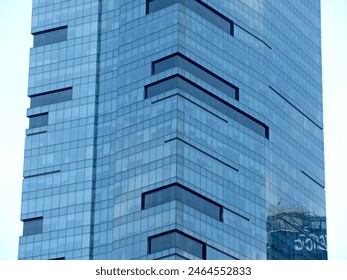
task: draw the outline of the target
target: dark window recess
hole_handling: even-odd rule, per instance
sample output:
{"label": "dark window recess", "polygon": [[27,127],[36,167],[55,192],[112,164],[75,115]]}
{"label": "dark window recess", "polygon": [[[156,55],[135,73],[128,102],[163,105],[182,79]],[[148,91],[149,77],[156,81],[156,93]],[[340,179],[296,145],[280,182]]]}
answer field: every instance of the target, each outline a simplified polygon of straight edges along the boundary
{"label": "dark window recess", "polygon": [[33,175],[24,176],[25,179],[30,178],[36,177],[39,176],[49,175],[61,172],[61,170],[55,170],[51,171],[42,173],[38,173]]}
{"label": "dark window recess", "polygon": [[229,19],[225,16],[216,10],[199,0],[146,0],[146,12],[147,14],[155,12],[170,6],[174,4],[179,3],[185,6],[207,20],[229,34],[233,35],[234,31],[234,25],[233,21]]}
{"label": "dark window recess", "polygon": [[258,120],[235,107],[219,97],[213,94],[184,77],[178,74],[177,74],[145,86],[145,98],[149,98],[166,92],[172,90],[180,90],[187,93],[196,98],[220,112],[226,115],[232,119],[238,122],[251,130],[269,139],[269,130],[267,126]]}
{"label": "dark window recess", "polygon": [[35,218],[23,220],[24,224],[23,229],[23,236],[31,235],[36,234],[42,233],[43,227],[43,217],[38,217],[36,218]]}
{"label": "dark window recess", "polygon": [[44,113],[42,114],[34,115],[29,117],[29,128],[35,128],[48,125],[48,113]]}
{"label": "dark window recess", "polygon": [[34,35],[34,47],[37,47],[55,43],[68,40],[67,39],[67,26],[63,26],[65,27],[61,27],[53,29],[43,31],[32,34]]}
{"label": "dark window recess", "polygon": [[198,257],[202,259],[206,259],[206,244],[197,239],[177,230],[173,230],[153,236],[149,237],[148,242],[149,240],[149,254],[172,248],[178,248]]}
{"label": "dark window recess", "polygon": [[239,99],[238,92],[239,92],[238,88],[233,85],[215,74],[207,69],[203,67],[187,57],[179,53],[174,54],[166,57],[152,63],[153,75],[175,67],[179,67],[187,71],[219,90],[237,100]]}
{"label": "dark window recess", "polygon": [[62,89],[48,92],[42,93],[36,95],[30,96],[31,100],[31,105],[30,103],[31,108],[37,107],[40,106],[48,105],[61,102],[67,101],[72,99],[72,88],[64,88],[66,89]]}
{"label": "dark window recess", "polygon": [[175,200],[179,201],[209,216],[215,219],[222,221],[223,219],[223,208],[222,206],[203,196],[181,185],[176,183],[147,192],[142,194],[142,209],[146,209],[164,203]]}

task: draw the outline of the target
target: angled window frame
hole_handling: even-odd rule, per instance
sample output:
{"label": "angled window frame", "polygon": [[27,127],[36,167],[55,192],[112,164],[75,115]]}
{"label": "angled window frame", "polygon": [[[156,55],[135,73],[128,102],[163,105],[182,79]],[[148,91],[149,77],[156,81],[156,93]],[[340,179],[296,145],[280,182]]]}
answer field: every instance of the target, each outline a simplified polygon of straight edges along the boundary
{"label": "angled window frame", "polygon": [[[197,77],[213,87],[224,93],[228,96],[238,101],[239,99],[239,88],[234,85],[226,80],[217,75],[208,69],[202,66],[193,60],[179,52],[177,52],[152,62],[152,75],[154,75],[173,68],[177,67],[181,68]],[[171,60],[174,62],[166,64],[165,63]]]}
{"label": "angled window frame", "polygon": [[[175,4],[181,4],[188,8],[200,16],[219,28],[232,36],[234,35],[234,22],[230,19],[204,2],[200,0],[146,0],[146,15],[160,10],[168,7]],[[154,1],[157,6],[151,5]]]}
{"label": "angled window frame", "polygon": [[[143,210],[165,203],[175,200],[179,201],[184,204],[195,209],[208,216],[219,221],[223,222],[223,206],[208,198],[182,185],[178,183],[174,183],[142,193],[141,200],[141,209]],[[157,194],[158,196],[166,191],[168,194],[171,188],[170,196],[162,197],[162,199],[153,203],[146,202],[147,198],[153,195]],[[190,196],[191,200],[190,202],[188,198]],[[212,211],[213,207],[215,209]]]}
{"label": "angled window frame", "polygon": [[228,102],[193,82],[180,74],[175,74],[170,76],[146,85],[144,88],[144,97],[145,99],[153,97],[169,91],[176,91],[175,94],[180,90],[193,97],[198,99],[202,102],[227,116],[237,122],[258,134],[268,139],[269,139],[269,127],[254,117],[244,112]]}
{"label": "angled window frame", "polygon": [[[151,254],[166,250],[173,248],[180,249],[198,257],[198,258],[206,260],[206,243],[179,230],[175,229],[168,231],[164,232],[148,237],[148,254]],[[167,237],[169,242],[161,242],[164,241],[159,238],[164,238]],[[190,242],[189,246],[183,246]],[[160,243],[154,244],[156,240]]]}

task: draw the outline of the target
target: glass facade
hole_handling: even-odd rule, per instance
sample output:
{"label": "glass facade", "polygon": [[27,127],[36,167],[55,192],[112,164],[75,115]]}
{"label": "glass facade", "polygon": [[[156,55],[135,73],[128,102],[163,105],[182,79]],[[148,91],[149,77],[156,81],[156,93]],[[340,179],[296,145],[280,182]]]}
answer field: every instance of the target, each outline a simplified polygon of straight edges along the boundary
{"label": "glass facade", "polygon": [[327,259],[323,133],[320,12],[320,1],[287,0],[283,1],[195,0],[137,0],[117,1],[95,0],[33,0],[32,27],[34,43],[30,53],[29,85],[28,92],[31,102],[27,112],[29,124],[26,134],[21,215],[23,234],[19,241],[19,259]]}

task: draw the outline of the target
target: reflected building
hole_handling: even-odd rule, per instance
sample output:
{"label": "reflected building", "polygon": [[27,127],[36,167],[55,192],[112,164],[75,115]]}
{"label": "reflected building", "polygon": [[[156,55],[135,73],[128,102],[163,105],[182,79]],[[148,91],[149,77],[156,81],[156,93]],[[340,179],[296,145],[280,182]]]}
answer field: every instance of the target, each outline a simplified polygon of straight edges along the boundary
{"label": "reflected building", "polygon": [[320,1],[285,0],[281,1],[257,0],[33,0],[32,24],[33,46],[30,51],[28,127],[26,134],[21,216],[24,230],[19,242],[19,259],[326,259],[325,195],[320,12]]}
{"label": "reflected building", "polygon": [[277,260],[295,260],[316,259],[327,260],[327,246],[326,223],[326,218],[308,213],[303,209],[281,209],[272,210],[273,215],[269,215],[268,220],[268,251],[267,255],[268,259]]}

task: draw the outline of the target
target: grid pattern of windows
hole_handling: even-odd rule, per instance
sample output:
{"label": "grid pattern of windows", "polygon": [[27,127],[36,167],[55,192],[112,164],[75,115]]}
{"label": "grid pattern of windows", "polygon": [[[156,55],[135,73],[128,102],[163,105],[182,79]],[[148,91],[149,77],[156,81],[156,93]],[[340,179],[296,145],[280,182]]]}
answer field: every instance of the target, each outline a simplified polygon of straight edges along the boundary
{"label": "grid pattern of windows", "polygon": [[230,104],[224,100],[192,82],[184,77],[178,74],[165,78],[158,81],[148,85],[145,88],[145,98],[149,98],[167,92],[171,90],[180,90],[189,94],[203,102],[207,104],[216,110],[219,111],[257,133],[269,139],[269,130],[267,126],[259,121],[253,117],[243,112],[234,106]]}
{"label": "grid pattern of windows", "polygon": [[38,217],[36,218],[29,219],[22,221],[24,222],[23,229],[23,236],[31,235],[35,234],[42,233],[43,227],[43,217]]}
{"label": "grid pattern of windows", "polygon": [[177,230],[174,230],[157,235],[149,237],[148,241],[149,245],[149,253],[155,253],[164,250],[172,248],[178,248],[183,250],[202,259],[206,259],[206,245],[202,242],[184,233]]}
{"label": "grid pattern of windows", "polygon": [[41,106],[53,104],[70,100],[72,99],[72,88],[64,88],[66,89],[61,89],[53,91],[38,94],[30,97],[31,98],[31,102],[30,104],[31,108]]}
{"label": "grid pattern of windows", "polygon": [[48,125],[48,113],[42,113],[37,115],[29,116],[29,128],[35,128]]}
{"label": "grid pattern of windows", "polygon": [[203,67],[187,57],[179,53],[177,53],[166,57],[152,63],[152,69],[153,75],[167,70],[176,67],[180,67],[185,70],[186,70],[202,80],[228,95],[237,100],[239,99],[238,94],[239,91],[238,88],[228,82],[207,69]]}
{"label": "grid pattern of windows", "polygon": [[[27,111],[33,129],[26,130],[21,217],[22,221],[44,216],[43,234],[20,236],[19,259],[54,259],[64,257],[68,259],[202,259],[206,247],[206,259],[326,258],[326,227],[315,226],[317,220],[325,218],[325,190],[316,184],[324,185],[324,162],[322,122],[320,39],[320,1],[262,1],[261,5],[250,3],[258,1],[168,0],[147,1],[143,0],[109,1],[83,0],[34,0],[32,16],[32,31],[36,47],[31,48],[28,91],[32,106]],[[296,215],[288,222],[270,217],[296,209],[307,213],[302,227]],[[316,243],[301,236],[303,230],[310,236],[314,233],[320,241]],[[267,137],[271,126],[271,142]],[[313,226],[305,226],[310,219]]]}
{"label": "grid pattern of windows", "polygon": [[53,29],[43,31],[32,34],[34,35],[34,47],[37,47],[46,45],[56,43],[67,40],[67,26],[63,26],[65,27],[61,27]]}
{"label": "grid pattern of windows", "polygon": [[148,192],[142,194],[142,208],[145,209],[159,205],[170,201],[175,200],[179,201],[215,219],[222,221],[223,211],[222,206],[203,196],[181,185],[177,184],[173,184]]}
{"label": "grid pattern of windows", "polygon": [[202,1],[198,0],[147,0],[147,8],[146,6],[147,13],[151,13],[165,8],[174,4],[179,3],[184,5],[207,20],[211,23],[217,26],[229,34],[233,35],[233,21],[232,21],[219,12],[212,8]]}

